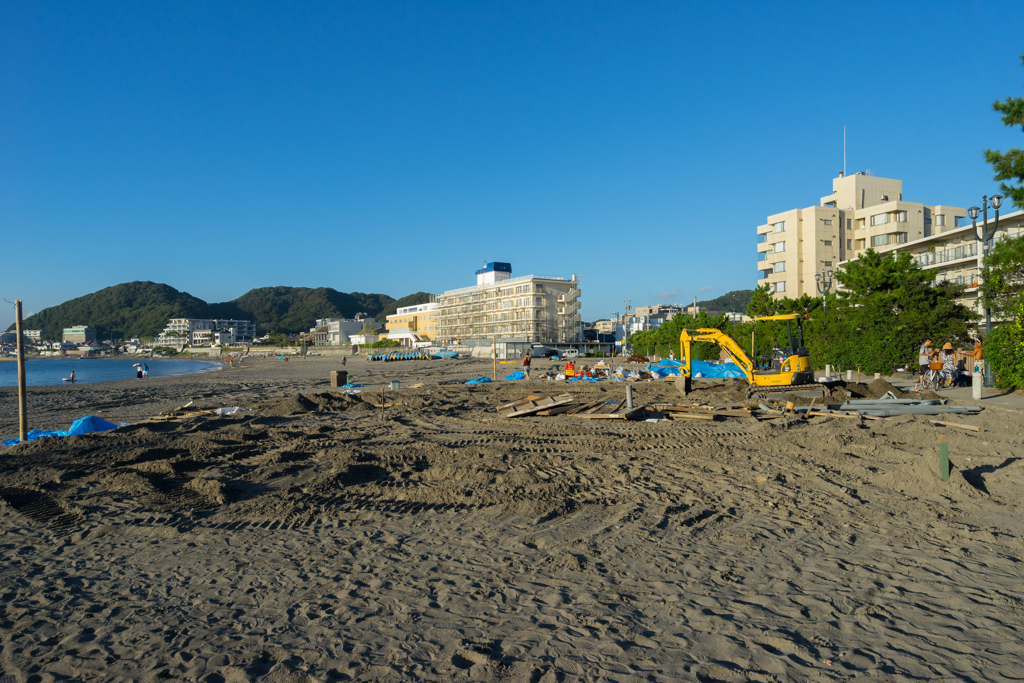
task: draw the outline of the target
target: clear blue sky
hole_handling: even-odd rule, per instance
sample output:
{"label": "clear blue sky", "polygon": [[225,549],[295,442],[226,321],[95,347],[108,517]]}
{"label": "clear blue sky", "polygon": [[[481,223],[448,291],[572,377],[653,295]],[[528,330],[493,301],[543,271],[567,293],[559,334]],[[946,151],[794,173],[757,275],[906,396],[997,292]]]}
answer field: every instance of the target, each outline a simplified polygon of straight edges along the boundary
{"label": "clear blue sky", "polygon": [[[510,261],[515,274],[581,275],[584,319],[607,317],[627,299],[636,304],[703,298],[757,285],[756,228],[771,213],[816,204],[843,165],[842,128],[847,125],[848,169],[902,179],[907,200],[969,206],[996,189],[981,150],[1024,146],[1022,132],[1006,129],[991,108],[993,100],[1022,95],[1024,2],[745,3],[399,2],[8,2],[0,10],[0,296],[25,299],[26,314],[117,283],[135,280],[161,281],[211,302],[230,300],[259,285],[323,286],[397,296],[473,285],[475,270],[488,260]],[[13,307],[2,304],[0,326],[13,322]]]}

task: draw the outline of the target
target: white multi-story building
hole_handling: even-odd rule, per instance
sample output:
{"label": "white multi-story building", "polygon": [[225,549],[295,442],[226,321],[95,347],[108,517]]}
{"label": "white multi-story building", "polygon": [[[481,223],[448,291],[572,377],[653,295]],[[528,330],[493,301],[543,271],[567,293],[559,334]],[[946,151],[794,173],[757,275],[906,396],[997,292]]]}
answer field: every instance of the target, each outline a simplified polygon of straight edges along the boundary
{"label": "white multi-story building", "polygon": [[778,298],[798,298],[805,294],[818,297],[816,276],[862,254],[869,248],[880,250],[923,241],[965,225],[967,212],[964,208],[904,201],[901,180],[877,177],[867,172],[832,179],[833,193],[821,198],[819,206],[791,210],[769,216],[766,223],[757,227],[759,285],[770,285]]}
{"label": "white multi-story building", "polygon": [[223,319],[170,319],[167,326],[153,342],[158,346],[182,346],[186,344],[206,345],[212,342],[239,344],[252,343],[256,330],[255,323],[245,320]]}
{"label": "white multi-story building", "polygon": [[[958,301],[981,314],[985,314],[978,293],[978,286],[983,274],[982,262],[983,256],[982,243],[978,241],[972,222],[966,224],[937,226],[931,235],[899,244],[876,247],[876,251],[885,254],[908,252],[913,256],[921,268],[937,271],[935,282],[951,281],[966,286],[965,295]],[[989,231],[995,230],[993,237],[988,243],[989,249],[1002,239],[1024,235],[1024,211],[1019,211],[1000,216],[997,230],[994,213],[989,216],[988,225]],[[977,229],[981,234],[984,229],[983,219],[979,218]],[[840,267],[856,258],[841,262]]]}
{"label": "white multi-story building", "polygon": [[349,340],[352,335],[359,335],[366,321],[367,315],[358,313],[354,319],[334,318],[316,319],[314,327],[310,328],[310,336],[315,346],[338,346],[350,344]]}
{"label": "white multi-story building", "polygon": [[532,274],[513,278],[511,263],[492,262],[477,272],[477,285],[448,291],[434,297],[441,317],[438,338],[450,340],[490,340],[496,338],[508,342],[578,342],[582,340],[582,321],[580,315],[580,279],[574,274],[570,278]]}

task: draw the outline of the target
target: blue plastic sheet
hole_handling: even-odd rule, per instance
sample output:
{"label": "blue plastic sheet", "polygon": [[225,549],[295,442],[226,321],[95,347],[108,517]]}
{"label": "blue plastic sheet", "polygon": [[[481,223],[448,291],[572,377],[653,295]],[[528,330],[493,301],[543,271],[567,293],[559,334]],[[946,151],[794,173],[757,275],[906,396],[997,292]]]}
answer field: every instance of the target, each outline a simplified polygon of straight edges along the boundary
{"label": "blue plastic sheet", "polygon": [[[27,435],[27,441],[33,441],[42,437],[64,437],[114,429],[118,426],[95,416],[86,416],[77,420],[66,430],[30,430]],[[2,441],[3,445],[11,446],[20,443],[19,437]]]}
{"label": "blue plastic sheet", "polygon": [[342,385],[342,388],[347,388],[351,389],[352,388],[362,387],[365,385],[361,384],[354,384],[350,383],[348,384]]}
{"label": "blue plastic sheet", "polygon": [[491,379],[487,377],[480,377],[467,381],[466,384],[486,383],[490,383]]}
{"label": "blue plastic sheet", "polygon": [[505,377],[505,380],[511,381],[518,380],[522,380],[527,379],[526,375],[521,371],[516,371],[510,375]]}
{"label": "blue plastic sheet", "polygon": [[693,372],[692,376],[695,377],[699,374],[703,378],[744,378],[745,374],[735,363],[729,362],[718,365],[702,361],[693,360]]}
{"label": "blue plastic sheet", "polygon": [[667,359],[663,359],[658,363],[657,367],[662,368],[678,368],[683,366],[683,363],[677,360]]}
{"label": "blue plastic sheet", "polygon": [[591,377],[583,377],[582,376],[578,377],[568,378],[567,381],[580,381],[597,382],[602,380]]}

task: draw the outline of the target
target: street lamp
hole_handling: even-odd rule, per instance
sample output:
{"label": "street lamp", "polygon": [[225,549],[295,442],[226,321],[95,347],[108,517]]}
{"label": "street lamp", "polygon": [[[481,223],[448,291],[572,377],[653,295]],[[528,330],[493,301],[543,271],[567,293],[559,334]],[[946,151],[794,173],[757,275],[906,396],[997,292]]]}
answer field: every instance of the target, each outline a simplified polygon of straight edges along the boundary
{"label": "street lamp", "polygon": [[818,291],[822,295],[823,317],[827,310],[827,295],[831,288],[833,281],[833,270],[826,271],[823,267],[822,273],[815,276]]}
{"label": "street lamp", "polygon": [[[968,213],[972,220],[972,226],[977,241],[981,242],[981,247],[978,251],[979,263],[979,272],[983,267],[984,259],[987,254],[989,241],[993,238],[998,229],[999,213],[1003,197],[999,195],[995,195],[990,198],[983,195],[983,208],[979,209],[976,205],[968,208]],[[989,198],[995,211],[994,225],[992,231],[988,232],[988,219],[987,215]],[[985,307],[986,325],[986,338],[991,332],[991,307]],[[992,387],[992,379],[988,361],[985,359],[985,387]],[[979,234],[977,227],[977,219],[980,213],[983,217],[983,228]],[[979,300],[980,298],[980,281],[979,283]]]}

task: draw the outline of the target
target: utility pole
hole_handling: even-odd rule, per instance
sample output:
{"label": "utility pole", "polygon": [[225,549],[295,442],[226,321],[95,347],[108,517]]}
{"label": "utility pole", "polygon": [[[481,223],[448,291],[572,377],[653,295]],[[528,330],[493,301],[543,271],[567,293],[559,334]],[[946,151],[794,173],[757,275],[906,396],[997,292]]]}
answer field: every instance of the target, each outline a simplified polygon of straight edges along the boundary
{"label": "utility pole", "polygon": [[17,338],[16,342],[17,356],[18,384],[19,418],[19,433],[20,443],[25,443],[27,439],[27,401],[23,331],[22,312],[22,300],[15,300],[16,332]]}

